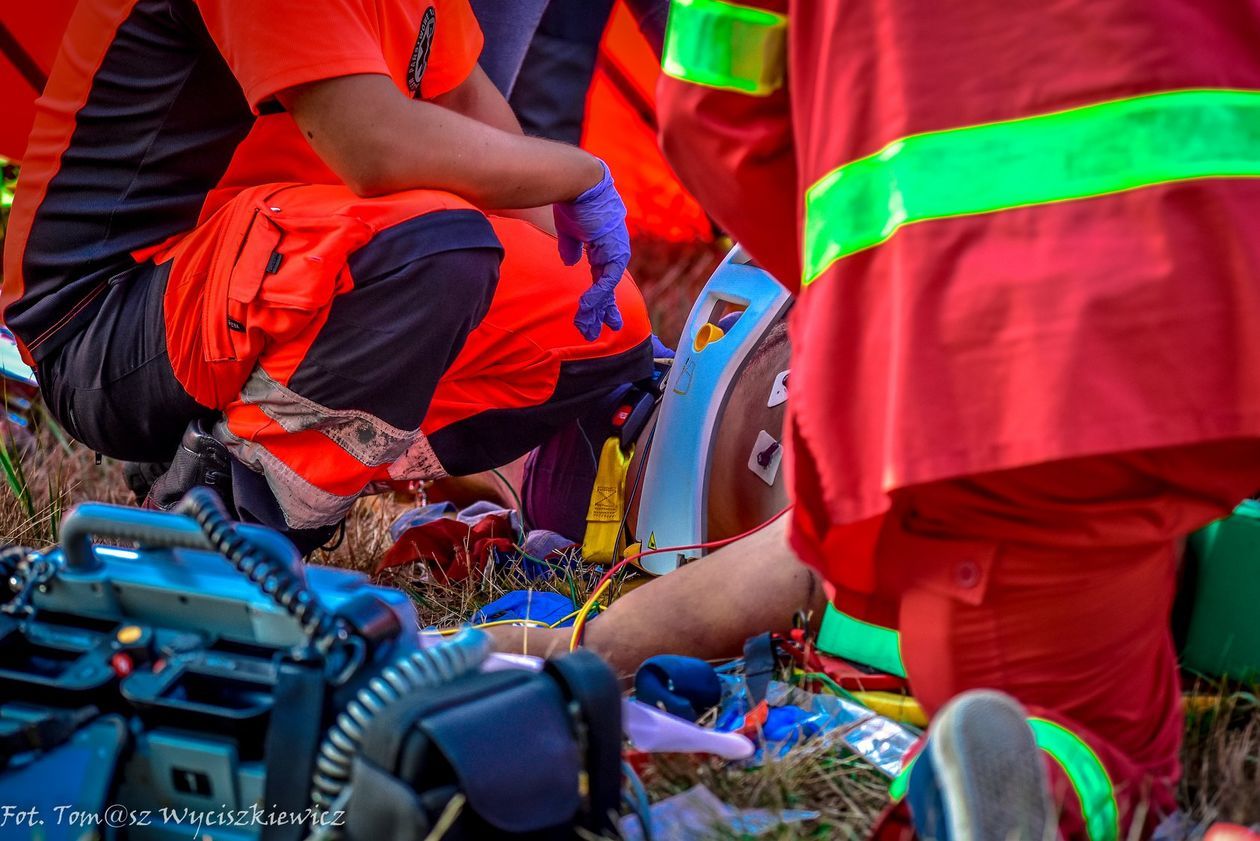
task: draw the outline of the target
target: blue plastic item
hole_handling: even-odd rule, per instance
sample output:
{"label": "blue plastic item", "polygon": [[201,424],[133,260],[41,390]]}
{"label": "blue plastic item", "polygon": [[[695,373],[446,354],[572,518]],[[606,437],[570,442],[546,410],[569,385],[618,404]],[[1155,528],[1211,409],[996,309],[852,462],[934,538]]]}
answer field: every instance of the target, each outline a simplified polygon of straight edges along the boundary
{"label": "blue plastic item", "polygon": [[561,621],[576,610],[570,598],[548,591],[536,591],[516,590],[508,593],[483,607],[474,613],[471,619],[472,624],[515,619],[524,619],[554,624],[558,627],[567,627],[572,625],[574,618]]}
{"label": "blue plastic item", "polygon": [[[706,541],[708,486],[714,434],[730,391],[755,346],[790,308],[790,293],[765,271],[751,264],[745,252],[736,245],[713,274],[692,309],[681,338],[663,400],[645,475],[636,534],[644,541],[644,548],[693,545]],[[645,556],[640,563],[651,574],[667,574],[685,561],[703,555],[699,549]],[[743,313],[722,336],[716,328],[724,307],[744,307]]]}
{"label": "blue plastic item", "polygon": [[766,721],[762,728],[762,732],[767,742],[788,747],[804,741],[823,731],[817,714],[792,705],[777,707],[772,707],[768,710]]}

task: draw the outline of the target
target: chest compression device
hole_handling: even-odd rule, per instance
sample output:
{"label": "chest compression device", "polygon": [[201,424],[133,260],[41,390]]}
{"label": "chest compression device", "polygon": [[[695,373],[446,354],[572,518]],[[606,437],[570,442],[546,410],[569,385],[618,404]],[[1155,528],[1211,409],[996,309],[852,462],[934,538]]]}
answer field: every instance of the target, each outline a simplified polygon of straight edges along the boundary
{"label": "chest compression device", "polygon": [[[710,467],[715,433],[732,388],[756,346],[785,314],[791,303],[790,293],[767,272],[753,264],[745,251],[735,245],[708,281],[690,312],[666,386],[645,474],[636,533],[646,548],[694,545],[706,541]],[[640,560],[643,568],[651,574],[664,574],[702,553],[701,549],[685,552],[650,555]],[[724,332],[716,329],[717,322],[735,311],[741,314]]]}
{"label": "chest compression device", "polygon": [[[790,293],[769,274],[752,263],[746,252],[736,245],[712,275],[690,312],[665,389],[646,473],[636,533],[646,548],[698,545],[706,541],[710,469],[715,434],[732,389],[755,348],[792,305]],[[817,641],[821,650],[893,676],[892,685],[899,685],[904,674],[896,632],[850,618],[828,604]],[[640,563],[649,574],[664,574],[703,554],[703,549],[645,556]],[[866,673],[863,682],[881,687]],[[714,329],[720,320],[727,325],[726,330]],[[731,312],[739,312],[738,318],[729,324]]]}

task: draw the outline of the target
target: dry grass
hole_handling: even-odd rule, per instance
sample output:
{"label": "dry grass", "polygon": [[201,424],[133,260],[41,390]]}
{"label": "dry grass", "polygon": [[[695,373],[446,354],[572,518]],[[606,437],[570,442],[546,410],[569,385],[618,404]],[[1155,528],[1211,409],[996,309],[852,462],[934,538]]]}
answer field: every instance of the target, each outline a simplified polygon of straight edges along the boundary
{"label": "dry grass", "polygon": [[[756,769],[742,770],[715,761],[677,756],[658,756],[643,774],[653,800],[677,793],[701,782],[723,800],[738,807],[817,810],[823,816],[819,822],[781,829],[767,838],[861,838],[886,802],[886,789],[878,774],[850,759],[842,759],[824,745],[803,746]],[[116,462],[95,463],[93,454],[65,439],[36,406],[36,436],[23,447],[8,443],[27,492],[24,499],[0,487],[0,543],[44,547],[54,542],[62,513],[81,499],[125,503],[131,500]],[[1260,823],[1260,705],[1254,695],[1234,694],[1217,709],[1195,715],[1188,721],[1182,803],[1195,822],[1226,820],[1244,824]],[[423,624],[456,627],[479,607],[511,590],[544,587],[581,599],[587,598],[594,578],[582,572],[545,582],[529,581],[519,568],[500,566],[478,581],[442,587],[427,581],[416,566],[388,571],[377,580],[408,592],[417,604]],[[634,271],[645,291],[657,329],[668,342],[676,339],[696,294],[722,254],[724,249],[657,246],[637,249]],[[359,501],[351,515],[343,542],[335,550],[317,555],[316,561],[364,571],[372,571],[389,546],[388,525],[418,500],[380,497]]]}
{"label": "dry grass", "polygon": [[[644,781],[654,801],[702,783],[723,800],[737,807],[816,810],[823,816],[818,823],[785,827],[765,837],[777,839],[816,838],[861,839],[886,801],[886,788],[878,774],[853,760],[841,758],[824,745],[806,746],[753,770],[738,769],[710,760],[679,756],[658,756],[644,773]],[[1218,708],[1195,715],[1188,721],[1182,801],[1195,823],[1224,820],[1245,824],[1260,823],[1260,704],[1254,694],[1234,693]],[[62,513],[75,502],[87,499],[125,503],[131,498],[115,462],[95,464],[93,454],[77,445],[59,440],[52,425],[42,421],[35,443],[19,460],[30,492],[30,506],[21,504],[13,492],[0,488],[0,542],[42,546],[52,544]],[[400,588],[413,596],[424,623],[453,628],[476,610],[509,590],[546,587],[585,600],[594,578],[582,573],[545,582],[529,581],[519,569],[510,565],[494,568],[482,580],[443,587],[427,582],[416,566],[382,573],[379,583]],[[388,524],[417,500],[382,497],[362,500],[354,510],[342,545],[314,560],[366,571],[373,569],[388,547]]]}
{"label": "dry grass", "polygon": [[1228,696],[1219,707],[1191,716],[1187,723],[1184,775],[1180,798],[1190,814],[1201,822],[1222,821],[1246,825],[1260,825],[1260,702],[1254,692],[1240,692]]}
{"label": "dry grass", "polygon": [[784,826],[766,837],[776,839],[820,838],[839,839],[860,839],[865,837],[874,820],[888,803],[887,782],[881,775],[855,759],[839,757],[832,748],[820,743],[817,747],[805,745],[755,768],[745,770],[733,768],[715,760],[697,760],[684,756],[664,756],[657,759],[643,775],[644,783],[654,800],[679,793],[697,784],[704,784],[721,800],[739,808],[762,808],[777,812],[784,809],[816,811],[822,816],[816,822]]}
{"label": "dry grass", "polygon": [[70,439],[37,403],[30,413],[34,434],[9,434],[3,443],[4,449],[14,464],[25,493],[15,493],[13,487],[0,488],[0,542],[42,548],[54,542],[63,513],[74,503],[87,500],[128,504],[132,497],[124,482],[119,465],[105,459],[98,466],[93,453]]}

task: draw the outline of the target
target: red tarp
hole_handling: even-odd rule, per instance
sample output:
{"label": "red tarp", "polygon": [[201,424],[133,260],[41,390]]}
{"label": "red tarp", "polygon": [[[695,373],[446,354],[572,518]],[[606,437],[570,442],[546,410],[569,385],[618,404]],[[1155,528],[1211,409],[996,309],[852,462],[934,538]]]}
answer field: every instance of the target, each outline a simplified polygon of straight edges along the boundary
{"label": "red tarp", "polygon": [[659,63],[623,3],[618,2],[604,36],[598,68],[588,98],[582,146],[606,160],[615,175],[618,189],[627,205],[631,233],[674,242],[708,241],[713,238],[713,229],[697,201],[682,188],[661,154],[656,140],[655,115],[655,86],[660,73]]}

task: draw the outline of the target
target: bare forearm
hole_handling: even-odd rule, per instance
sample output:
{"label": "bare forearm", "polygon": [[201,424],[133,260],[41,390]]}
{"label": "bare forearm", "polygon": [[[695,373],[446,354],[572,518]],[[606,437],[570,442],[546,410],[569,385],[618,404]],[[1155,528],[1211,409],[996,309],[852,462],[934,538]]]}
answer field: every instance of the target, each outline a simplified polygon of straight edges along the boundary
{"label": "bare forearm", "polygon": [[765,631],[787,632],[797,611],[820,615],[826,600],[815,575],[796,559],[787,544],[784,520],[762,532],[685,566],[656,582],[633,590],[614,602],[599,620],[591,623],[585,632],[585,645],[609,660],[619,672],[632,672],[645,658],[662,653],[677,653],[709,660],[739,656],[746,638]]}
{"label": "bare forearm", "polygon": [[356,191],[368,196],[418,188],[442,189],[457,194],[485,209],[532,208],[572,199],[599,181],[603,171],[596,158],[577,148],[506,131],[437,104],[408,100],[383,76],[351,76],[285,92],[280,99],[293,114],[315,150]]}
{"label": "bare forearm", "polygon": [[[436,104],[513,135],[522,136],[524,133],[516,116],[507,101],[479,66],[465,83],[451,93],[433,100]],[[498,209],[498,215],[524,220],[551,234],[555,234],[554,218],[550,205],[539,207]]]}
{"label": "bare forearm", "polygon": [[512,134],[450,111],[424,103],[415,103],[415,113],[394,128],[382,127],[371,145],[381,162],[366,188],[367,193],[378,194],[423,187],[448,190],[486,209],[530,208],[572,199],[599,181],[602,172],[597,161],[582,150],[559,143]]}

